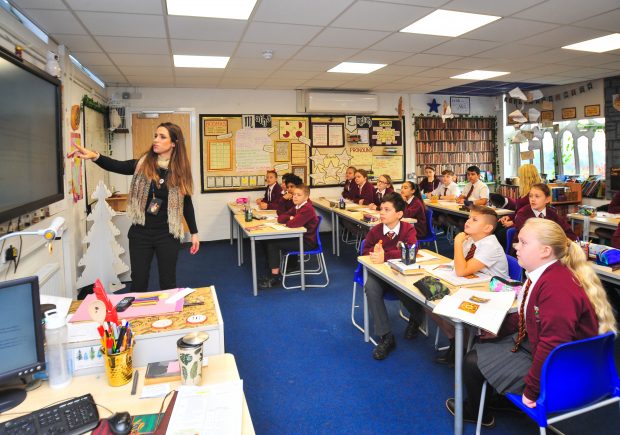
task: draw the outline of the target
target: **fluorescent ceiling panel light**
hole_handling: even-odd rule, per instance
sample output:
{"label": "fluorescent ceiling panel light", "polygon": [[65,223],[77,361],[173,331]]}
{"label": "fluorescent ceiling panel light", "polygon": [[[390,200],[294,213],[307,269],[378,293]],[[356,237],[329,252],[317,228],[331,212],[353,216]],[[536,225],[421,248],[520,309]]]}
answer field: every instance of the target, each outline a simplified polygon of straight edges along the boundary
{"label": "fluorescent ceiling panel light", "polygon": [[167,10],[169,15],[219,18],[247,20],[251,14],[257,1],[255,0],[167,0]]}
{"label": "fluorescent ceiling panel light", "polygon": [[497,20],[502,17],[497,16],[485,15],[445,10],[438,9],[430,14],[406,27],[400,32],[423,34],[442,36],[456,37]]}
{"label": "fluorescent ceiling panel light", "polygon": [[195,68],[225,68],[230,58],[231,57],[210,56],[182,55],[174,55],[173,58],[175,67]]}
{"label": "fluorescent ceiling panel light", "polygon": [[329,72],[342,73],[348,73],[367,74],[375,71],[386,66],[386,64],[363,63],[349,62],[343,62],[327,71]]}
{"label": "fluorescent ceiling panel light", "polygon": [[454,79],[477,80],[483,80],[495,77],[509,74],[509,72],[493,71],[478,70],[474,70],[467,73],[462,74],[450,77],[450,78]]}
{"label": "fluorescent ceiling panel light", "polygon": [[615,33],[609,35],[569,45],[562,47],[564,49],[601,53],[613,50],[620,49],[620,33]]}

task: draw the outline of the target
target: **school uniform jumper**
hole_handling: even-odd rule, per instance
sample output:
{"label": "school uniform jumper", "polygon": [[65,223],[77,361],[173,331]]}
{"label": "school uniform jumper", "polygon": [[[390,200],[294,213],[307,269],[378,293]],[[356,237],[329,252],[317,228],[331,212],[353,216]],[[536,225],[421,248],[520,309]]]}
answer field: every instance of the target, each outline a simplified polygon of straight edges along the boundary
{"label": "school uniform jumper", "polygon": [[422,192],[428,194],[432,192],[439,186],[441,182],[439,178],[435,177],[432,182],[431,181],[430,183],[426,177],[424,177],[423,181],[419,183],[419,187]]}
{"label": "school uniform jumper", "polygon": [[519,197],[517,200],[507,197],[506,198],[508,201],[504,208],[515,211],[519,211],[523,206],[529,205],[529,195],[525,195],[527,196]]}
{"label": "school uniform jumper", "polygon": [[[149,197],[154,196],[162,201],[158,214],[154,216],[145,210],[145,225],[132,224],[128,233],[130,261],[131,269],[132,291],[147,291],[151,264],[154,254],[157,258],[160,289],[169,289],[177,287],[176,278],[176,267],[180,243],[169,231],[168,220],[168,189],[166,181],[157,187],[152,181]],[[139,160],[117,161],[101,154],[94,163],[108,171],[125,175],[133,175]],[[198,233],[192,200],[190,195],[185,195],[183,203],[183,214],[192,235]],[[167,179],[168,170],[158,168],[159,175],[163,181]],[[147,210],[150,199],[145,206]]]}
{"label": "school uniform jumper", "polygon": [[[305,227],[307,231],[303,236],[304,251],[315,249],[318,244],[316,233],[318,222],[318,218],[311,201],[309,199],[299,207],[295,206],[278,216],[278,222],[292,228]],[[267,257],[270,270],[278,268],[280,263],[280,251],[297,251],[299,247],[298,239],[281,239],[266,242]]]}
{"label": "school uniform jumper", "polygon": [[272,210],[276,210],[278,200],[282,195],[282,188],[280,184],[276,182],[272,189],[270,185],[266,187],[264,196],[262,201],[268,204],[267,209]]}
{"label": "school uniform jumper", "polygon": [[354,188],[356,188],[357,187],[353,180],[346,180],[344,184],[343,189],[341,196],[345,199],[349,199],[350,200],[353,198],[354,194]]}
{"label": "school uniform jumper", "polygon": [[383,198],[386,194],[395,192],[393,187],[388,187],[382,192],[375,188],[374,197],[373,202],[377,208],[380,207],[381,202]]}
{"label": "school uniform jumper", "polygon": [[427,223],[425,206],[422,200],[414,196],[409,201],[403,215],[404,218],[410,218],[418,220],[414,225],[416,230],[417,238],[425,238],[428,233],[428,227]]}
{"label": "school uniform jumper", "polygon": [[[422,318],[423,313],[423,309],[421,305],[415,302],[407,295],[393,288],[387,283],[370,272],[367,277],[365,288],[369,308],[373,318],[375,335],[382,336],[390,332],[391,330],[389,323],[388,315],[383,296],[386,291],[393,291],[403,303],[411,315],[418,319]],[[416,231],[414,226],[406,222],[401,222],[392,230],[395,233],[392,239],[388,234],[390,231],[388,227],[382,224],[374,226],[367,234],[365,240],[364,249],[361,255],[368,255],[373,251],[376,244],[381,240],[383,247],[385,260],[401,258],[401,251],[397,246],[398,242],[401,241],[410,245],[417,242]]]}
{"label": "school uniform jumper", "polygon": [[284,213],[293,207],[294,207],[294,203],[293,203],[292,199],[285,199],[283,194],[276,202],[275,205],[275,209],[277,213],[278,216]]}
{"label": "school uniform jumper", "polygon": [[374,187],[370,182],[366,182],[361,186],[355,185],[352,189],[354,195],[350,198],[354,203],[359,204],[359,200],[363,200],[363,205],[368,205],[374,202]]}
{"label": "school uniform jumper", "polygon": [[[569,239],[575,241],[579,238],[573,231],[571,227],[564,217],[559,216],[555,210],[547,206],[544,211],[544,218],[552,220],[560,225]],[[516,230],[513,240],[517,240],[518,235],[521,229],[527,220],[531,218],[538,217],[530,206],[526,206],[521,208],[516,214],[514,218],[514,226]]]}

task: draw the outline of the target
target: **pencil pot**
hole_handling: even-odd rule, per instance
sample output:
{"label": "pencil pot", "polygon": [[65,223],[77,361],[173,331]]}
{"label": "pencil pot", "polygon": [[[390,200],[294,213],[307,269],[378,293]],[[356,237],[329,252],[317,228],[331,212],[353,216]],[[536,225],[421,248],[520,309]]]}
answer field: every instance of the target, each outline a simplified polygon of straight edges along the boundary
{"label": "pencil pot", "polygon": [[109,385],[112,386],[121,386],[127,384],[132,378],[133,367],[132,362],[132,355],[133,347],[117,354],[113,354],[109,355],[102,349],[104,356],[105,369]]}
{"label": "pencil pot", "polygon": [[404,243],[400,243],[401,251],[401,261],[406,265],[410,265],[416,263],[416,244],[408,245]]}

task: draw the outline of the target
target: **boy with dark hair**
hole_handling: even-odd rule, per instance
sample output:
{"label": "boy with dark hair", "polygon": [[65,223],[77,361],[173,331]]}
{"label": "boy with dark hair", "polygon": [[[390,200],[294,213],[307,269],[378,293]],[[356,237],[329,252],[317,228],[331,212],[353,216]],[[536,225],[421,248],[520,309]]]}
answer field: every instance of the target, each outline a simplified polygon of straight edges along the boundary
{"label": "boy with dark hair", "polygon": [[468,182],[463,189],[462,193],[457,199],[458,203],[462,204],[466,201],[471,201],[475,205],[486,205],[489,198],[489,190],[487,185],[480,180],[480,169],[476,166],[471,166],[467,168],[467,176]]}
{"label": "boy with dark hair", "polygon": [[[300,177],[293,174],[285,174],[289,176],[286,179],[286,191],[278,200],[275,205],[275,209],[277,212],[278,216],[289,210],[294,204],[292,198],[295,187],[301,186],[303,182]],[[284,181],[284,175],[283,178]]]}
{"label": "boy with dark hair", "polygon": [[455,173],[451,170],[445,169],[447,170],[442,171],[442,178],[441,183],[436,189],[432,191],[432,195],[436,196],[440,199],[445,200],[453,200],[460,196],[460,190],[457,184],[454,182],[455,178]]}
{"label": "boy with dark hair", "polygon": [[265,182],[267,186],[266,187],[264,197],[260,198],[256,201],[259,206],[259,208],[263,210],[267,209],[272,210],[276,208],[276,203],[279,199],[282,194],[282,187],[278,184],[277,180],[278,176],[276,171],[273,169],[271,169],[266,172]]}
{"label": "boy with dark hair", "polygon": [[[401,258],[401,251],[397,244],[401,242],[411,245],[417,242],[415,226],[401,220],[407,204],[398,193],[389,193],[383,197],[380,207],[380,217],[381,223],[373,227],[366,235],[364,249],[361,255],[369,255],[372,263],[382,263],[387,260]],[[393,290],[411,314],[409,323],[405,331],[405,339],[414,339],[418,334],[418,329],[420,325],[415,319],[422,315],[422,307],[406,295],[394,289],[384,281],[369,273],[365,286],[365,290],[374,325],[374,333],[379,336],[379,341],[373,352],[373,358],[377,360],[384,360],[395,347],[396,343],[390,327],[386,308],[383,297],[385,292]]]}

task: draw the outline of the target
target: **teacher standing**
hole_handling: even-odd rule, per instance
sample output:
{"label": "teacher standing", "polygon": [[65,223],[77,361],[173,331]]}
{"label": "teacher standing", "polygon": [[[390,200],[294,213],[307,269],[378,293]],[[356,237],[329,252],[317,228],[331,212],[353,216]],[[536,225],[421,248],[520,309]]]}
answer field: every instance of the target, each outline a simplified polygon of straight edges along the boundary
{"label": "teacher standing", "polygon": [[92,160],[103,169],[125,175],[133,175],[128,196],[128,215],[132,223],[128,233],[131,269],[132,291],[147,291],[150,267],[153,255],[157,256],[160,289],[176,288],[176,267],[181,238],[184,236],[183,221],[184,216],[191,234],[191,255],[196,254],[199,249],[199,238],[191,196],[193,189],[191,169],[186,150],[184,137],[181,128],[176,124],[165,122],[157,127],[151,149],[137,160],[118,161],[94,151],[76,145],[76,150],[70,153],[69,157],[78,157],[88,160]]}

